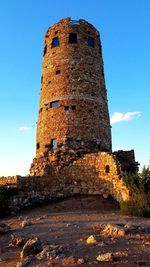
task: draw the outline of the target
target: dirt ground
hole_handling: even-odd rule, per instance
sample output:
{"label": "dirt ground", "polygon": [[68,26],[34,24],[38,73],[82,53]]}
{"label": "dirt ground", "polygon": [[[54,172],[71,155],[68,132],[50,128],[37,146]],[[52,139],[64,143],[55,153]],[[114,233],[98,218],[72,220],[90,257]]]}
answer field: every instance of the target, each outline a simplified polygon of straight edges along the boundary
{"label": "dirt ground", "polygon": [[[93,229],[95,225],[109,223],[113,224],[117,223],[129,223],[144,226],[150,226],[150,219],[120,215],[116,202],[111,199],[106,200],[99,196],[78,196],[55,203],[22,211],[21,213],[6,218],[0,219],[0,223],[7,223],[12,229],[7,233],[0,235],[0,267],[15,267],[18,262],[21,262],[20,255],[22,248],[9,246],[12,234],[19,235],[38,236],[42,242],[42,245],[46,247],[50,246],[56,252],[54,256],[50,257],[44,257],[40,259],[36,257],[29,263],[23,266],[37,266],[41,267],[48,266],[93,266],[105,266],[103,267],[112,266],[128,267],[139,266],[150,266],[150,240],[139,236],[127,236],[119,237],[103,236]],[[96,259],[100,254],[111,252],[115,256],[113,262],[98,262]],[[97,242],[95,245],[87,244],[86,239],[93,234]],[[20,224],[26,218],[31,220],[32,224],[24,228],[21,228]]]}

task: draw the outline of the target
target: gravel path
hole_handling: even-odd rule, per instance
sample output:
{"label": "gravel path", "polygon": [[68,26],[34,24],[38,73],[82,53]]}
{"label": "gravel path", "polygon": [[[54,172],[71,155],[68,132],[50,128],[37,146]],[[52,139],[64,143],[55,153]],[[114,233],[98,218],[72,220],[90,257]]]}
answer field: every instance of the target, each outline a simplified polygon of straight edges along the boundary
{"label": "gravel path", "polygon": [[[22,235],[31,237],[35,236],[39,237],[46,252],[33,257],[30,263],[23,266],[37,266],[41,267],[48,266],[103,266],[127,266],[150,266],[150,239],[147,237],[144,238],[139,235],[118,237],[106,236],[101,235],[95,228],[96,225],[109,223],[110,224],[135,224],[141,226],[150,226],[150,219],[125,216],[119,214],[117,203],[111,199],[106,200],[98,196],[80,196],[44,206],[24,211],[19,214],[9,217],[0,220],[0,223],[7,223],[12,228],[9,232],[0,236],[0,267],[15,267],[18,262],[21,262],[20,257],[21,247],[15,247],[9,246],[11,239],[11,235]],[[97,256],[108,253],[113,254],[113,260],[106,262],[97,261]],[[93,234],[97,244],[87,244],[86,239]],[[30,220],[32,224],[23,228],[21,226],[21,222],[24,220]]]}

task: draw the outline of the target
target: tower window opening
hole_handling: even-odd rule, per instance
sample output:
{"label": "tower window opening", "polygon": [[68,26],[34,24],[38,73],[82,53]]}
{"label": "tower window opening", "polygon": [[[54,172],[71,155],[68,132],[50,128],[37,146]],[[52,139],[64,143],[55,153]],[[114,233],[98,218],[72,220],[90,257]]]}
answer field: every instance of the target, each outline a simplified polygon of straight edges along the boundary
{"label": "tower window opening", "polygon": [[61,72],[61,70],[56,70],[56,75],[60,74]]}
{"label": "tower window opening", "polygon": [[44,48],[43,57],[47,52],[47,45],[46,44]]}
{"label": "tower window opening", "polygon": [[51,142],[51,147],[54,149],[56,149],[58,145],[57,140],[58,139],[52,139]]}
{"label": "tower window opening", "polygon": [[73,138],[71,137],[67,137],[67,142],[68,146],[72,146],[73,144]]}
{"label": "tower window opening", "polygon": [[42,109],[44,108],[40,108],[40,112],[42,112]]}
{"label": "tower window opening", "polygon": [[110,167],[111,166],[107,165],[105,167],[105,173],[109,173],[110,171]]}
{"label": "tower window opening", "polygon": [[36,148],[39,149],[40,147],[40,143],[37,143]]}
{"label": "tower window opening", "polygon": [[88,37],[87,42],[87,43],[89,47],[93,47],[94,49],[95,43],[94,38],[92,37]]}
{"label": "tower window opening", "polygon": [[70,24],[73,26],[80,26],[80,22],[77,20],[70,20]]}
{"label": "tower window opening", "polygon": [[77,146],[78,145],[81,145],[81,139],[79,137],[76,141]]}
{"label": "tower window opening", "polygon": [[70,33],[69,36],[69,43],[77,43],[77,34],[75,33]]}
{"label": "tower window opening", "polygon": [[51,108],[56,107],[60,106],[59,105],[59,101],[52,101],[54,102],[50,102],[50,106]]}
{"label": "tower window opening", "polygon": [[71,107],[74,112],[76,110],[76,106],[75,105],[71,105],[73,106]]}
{"label": "tower window opening", "polygon": [[69,110],[69,106],[64,106],[64,110],[67,111]]}
{"label": "tower window opening", "polygon": [[54,37],[52,41],[52,48],[55,47],[59,46],[59,38],[58,37]]}

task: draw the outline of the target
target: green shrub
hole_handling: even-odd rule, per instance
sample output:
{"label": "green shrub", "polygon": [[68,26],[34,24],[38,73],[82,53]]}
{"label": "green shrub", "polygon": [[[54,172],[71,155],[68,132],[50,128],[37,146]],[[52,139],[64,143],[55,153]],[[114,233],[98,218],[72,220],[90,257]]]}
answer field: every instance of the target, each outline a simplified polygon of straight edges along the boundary
{"label": "green shrub", "polygon": [[131,193],[131,198],[127,201],[121,201],[120,206],[121,215],[122,214],[150,217],[150,168],[148,167],[143,167],[141,173],[134,173],[136,174],[128,173],[124,173],[123,175],[123,179],[129,189]]}

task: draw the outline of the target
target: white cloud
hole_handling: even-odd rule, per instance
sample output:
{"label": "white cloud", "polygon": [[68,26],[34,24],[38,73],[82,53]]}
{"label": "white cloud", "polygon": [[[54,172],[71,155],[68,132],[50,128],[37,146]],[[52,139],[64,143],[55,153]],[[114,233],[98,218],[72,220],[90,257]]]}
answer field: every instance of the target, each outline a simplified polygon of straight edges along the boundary
{"label": "white cloud", "polygon": [[124,114],[119,112],[115,112],[111,117],[110,119],[111,125],[112,125],[119,122],[124,121],[129,121],[140,116],[141,116],[141,112],[130,112],[124,113]]}
{"label": "white cloud", "polygon": [[18,129],[21,131],[27,131],[31,130],[31,127],[27,126],[22,126]]}

